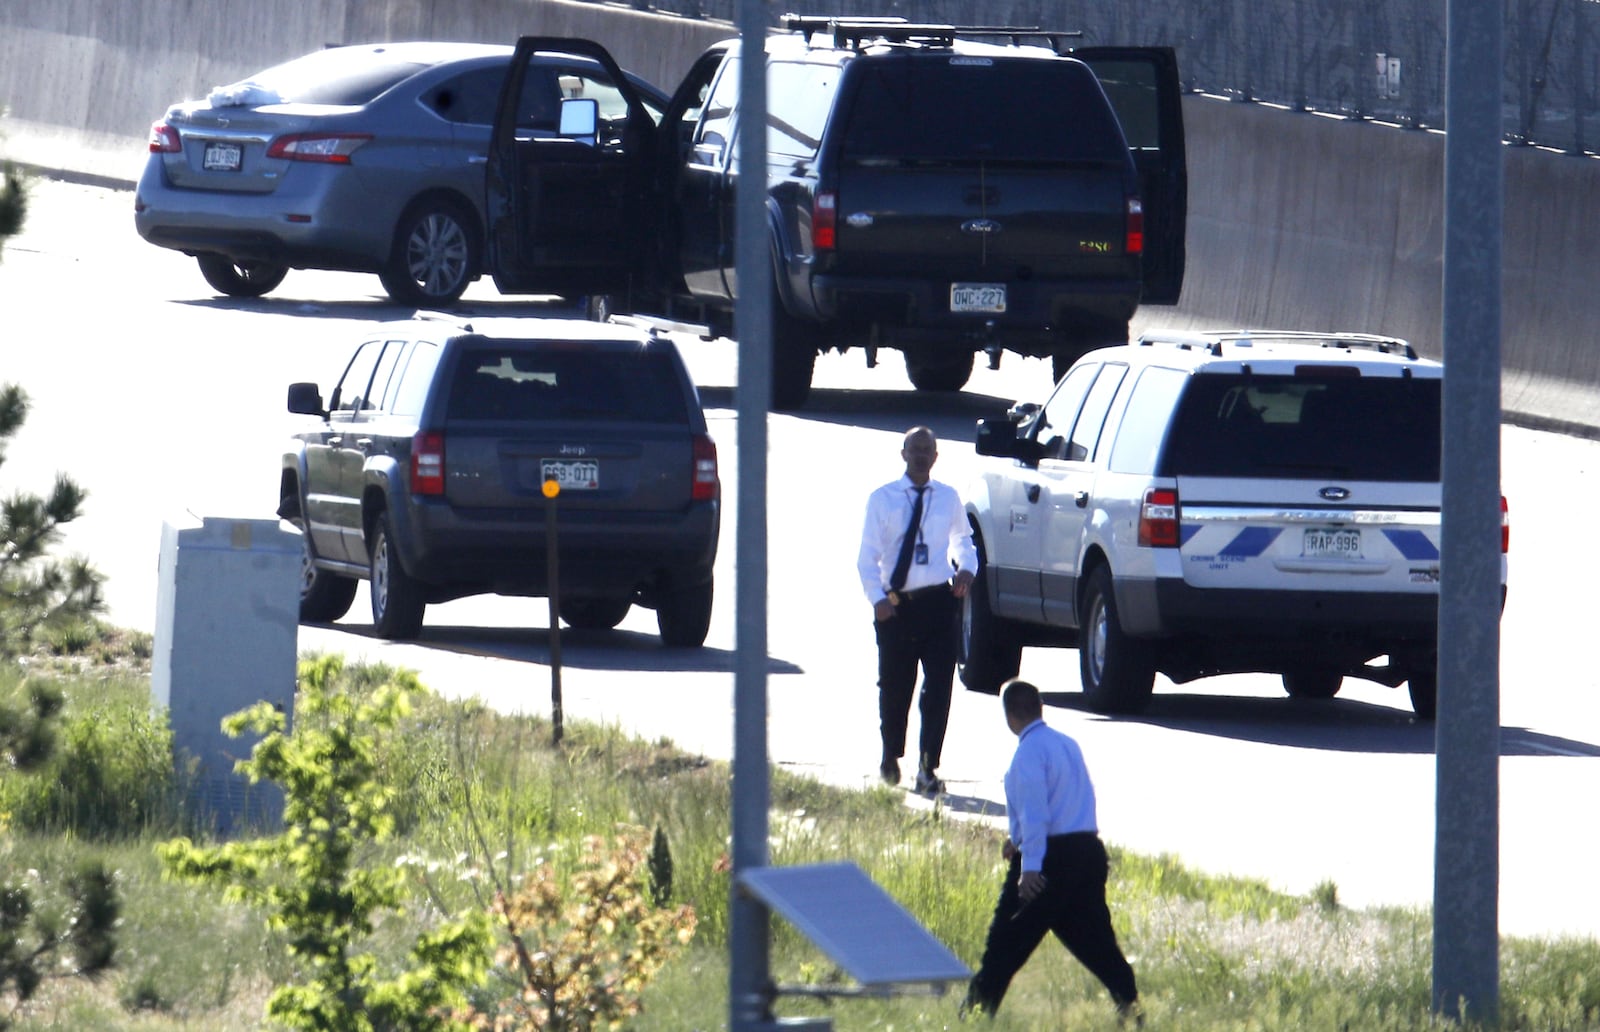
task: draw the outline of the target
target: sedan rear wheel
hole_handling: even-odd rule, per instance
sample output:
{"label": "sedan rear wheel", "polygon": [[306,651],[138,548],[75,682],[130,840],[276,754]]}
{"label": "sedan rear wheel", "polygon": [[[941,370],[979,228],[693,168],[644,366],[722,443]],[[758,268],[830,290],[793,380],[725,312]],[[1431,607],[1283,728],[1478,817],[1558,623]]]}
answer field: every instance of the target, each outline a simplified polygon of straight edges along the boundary
{"label": "sedan rear wheel", "polygon": [[379,277],[389,295],[397,302],[418,307],[447,306],[458,300],[472,280],[479,263],[479,247],[473,223],[458,204],[436,199],[407,210],[398,223],[391,255]]}
{"label": "sedan rear wheel", "polygon": [[207,283],[220,293],[232,297],[260,297],[275,289],[284,279],[288,271],[287,266],[263,261],[235,261],[225,256],[214,254],[197,255],[197,263]]}

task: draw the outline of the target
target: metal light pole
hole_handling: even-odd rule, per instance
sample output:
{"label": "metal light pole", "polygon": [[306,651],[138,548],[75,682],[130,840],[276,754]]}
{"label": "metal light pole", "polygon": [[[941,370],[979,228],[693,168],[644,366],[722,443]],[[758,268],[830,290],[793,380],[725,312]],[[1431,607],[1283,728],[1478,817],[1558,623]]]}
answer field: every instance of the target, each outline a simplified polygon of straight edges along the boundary
{"label": "metal light pole", "polygon": [[769,964],[770,915],[764,904],[737,889],[740,873],[768,865],[767,642],[767,410],[770,393],[771,282],[765,209],[767,191],[765,42],[767,5],[760,0],[741,0],[739,7],[741,132],[737,141],[736,228],[735,253],[738,288],[735,327],[739,355],[736,394],[738,433],[736,636],[732,810],[732,866],[729,943],[729,1026],[732,1032],[752,1032],[772,1024]]}
{"label": "metal light pole", "polygon": [[1503,181],[1501,132],[1502,4],[1497,0],[1447,0],[1447,47],[1443,325],[1445,360],[1443,412],[1443,506],[1437,683],[1436,754],[1437,776],[1432,1005],[1436,1012],[1493,1026],[1499,1017],[1498,912],[1500,510],[1501,268]]}

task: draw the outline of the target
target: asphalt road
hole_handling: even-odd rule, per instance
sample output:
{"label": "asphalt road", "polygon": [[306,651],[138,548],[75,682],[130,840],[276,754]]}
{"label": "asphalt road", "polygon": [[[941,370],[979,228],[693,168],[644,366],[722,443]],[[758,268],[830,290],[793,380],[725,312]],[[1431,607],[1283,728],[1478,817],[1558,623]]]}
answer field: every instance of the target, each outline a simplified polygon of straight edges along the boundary
{"label": "asphalt road", "polygon": [[[145,245],[133,232],[130,193],[42,182],[28,224],[0,259],[0,381],[25,385],[35,408],[5,457],[0,490],[44,490],[59,469],[89,488],[87,514],[68,528],[65,547],[88,554],[107,575],[110,618],[126,626],[153,629],[161,524],[193,515],[269,517],[275,504],[287,382],[310,378],[328,387],[367,323],[410,314],[385,303],[375,276],[296,272],[269,298],[246,302],[214,297],[189,258]],[[1175,686],[1159,680],[1151,709],[1138,719],[1096,717],[1080,705],[1074,652],[1030,649],[1022,670],[1047,692],[1050,721],[1080,738],[1097,784],[1102,832],[1112,842],[1148,853],[1169,853],[1202,870],[1256,877],[1294,893],[1331,880],[1348,905],[1427,905],[1433,897],[1434,769],[1432,726],[1412,722],[1404,690],[1350,681],[1335,701],[1287,700],[1276,678],[1240,675]],[[878,759],[871,614],[855,580],[854,558],[866,493],[899,473],[899,434],[923,422],[942,437],[937,477],[963,487],[978,467],[971,446],[974,419],[1046,391],[1049,364],[1008,355],[1000,370],[979,369],[961,396],[921,396],[911,390],[895,352],[868,371],[859,355],[821,357],[813,403],[769,421],[769,750],[774,763],[844,785],[872,784]],[[1502,624],[1500,928],[1512,934],[1600,936],[1595,800],[1600,798],[1600,674],[1591,658],[1600,563],[1586,524],[1600,506],[1600,443],[1505,428],[1503,482],[1512,512],[1511,589]],[[682,343],[718,441],[727,511],[712,632],[702,651],[661,650],[650,612],[635,610],[615,633],[563,633],[563,688],[568,718],[611,722],[716,758],[731,755],[734,645],[735,351],[727,341]],[[364,596],[335,628],[302,628],[299,645],[410,666],[440,692],[478,695],[499,708],[547,712],[551,697],[545,600],[474,598],[431,608],[419,643],[395,646],[372,638]],[[996,816],[1003,806],[999,780],[1013,745],[993,698],[957,691],[943,769],[952,810]],[[549,309],[478,284],[468,295],[468,312],[538,316]]]}

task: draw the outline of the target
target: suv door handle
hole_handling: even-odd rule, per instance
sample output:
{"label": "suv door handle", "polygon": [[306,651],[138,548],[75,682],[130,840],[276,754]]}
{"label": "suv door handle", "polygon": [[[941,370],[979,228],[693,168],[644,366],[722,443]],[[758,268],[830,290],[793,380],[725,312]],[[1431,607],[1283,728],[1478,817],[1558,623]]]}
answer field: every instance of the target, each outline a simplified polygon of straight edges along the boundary
{"label": "suv door handle", "polygon": [[1026,485],[1026,497],[1030,503],[1036,503],[1040,495],[1040,486],[1035,483]]}
{"label": "suv door handle", "polygon": [[1089,493],[1084,490],[1080,490],[1075,494],[1074,499],[1075,503],[1078,508],[1086,508],[1089,501]]}

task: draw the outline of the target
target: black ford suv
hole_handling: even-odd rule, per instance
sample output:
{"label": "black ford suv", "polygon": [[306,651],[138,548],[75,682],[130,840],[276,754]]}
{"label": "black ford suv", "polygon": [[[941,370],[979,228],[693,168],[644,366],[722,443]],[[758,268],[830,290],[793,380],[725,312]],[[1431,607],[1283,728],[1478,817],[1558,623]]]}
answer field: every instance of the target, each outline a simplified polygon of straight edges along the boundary
{"label": "black ford suv", "polygon": [[[1057,376],[1088,348],[1127,340],[1128,321],[1139,304],[1176,304],[1183,276],[1187,181],[1176,57],[1168,47],[1069,47],[1069,32],[786,16],[787,32],[768,39],[768,224],[774,287],[773,402],[780,409],[804,404],[818,352],[859,348],[871,366],[881,348],[900,349],[915,387],[956,391],[966,383],[979,352],[994,366],[1004,351],[1051,358]],[[556,51],[590,56],[622,77],[607,51],[591,41],[532,37],[520,40],[497,115],[488,162],[489,264],[501,291],[611,296],[614,308],[730,331],[737,292],[733,230],[740,132],[739,40],[716,43],[695,62],[656,126],[640,103],[630,101],[627,115],[598,126],[577,118],[563,137],[537,136],[517,109],[520,77],[536,73],[540,55]]]}
{"label": "black ford suv", "polygon": [[305,548],[300,615],[305,622],[335,621],[350,608],[360,579],[370,580],[372,617],[377,634],[390,639],[412,639],[420,630],[426,604],[474,594],[549,596],[546,481],[556,481],[559,616],[575,629],[614,628],[635,604],[654,608],[664,645],[697,647],[708,633],[720,520],[720,485],[716,454],[697,394],[673,343],[666,338],[582,320],[475,320],[471,323],[422,318],[378,326],[359,345],[325,405],[315,383],[291,384],[287,409],[308,418],[283,455],[278,514],[302,529]]}

